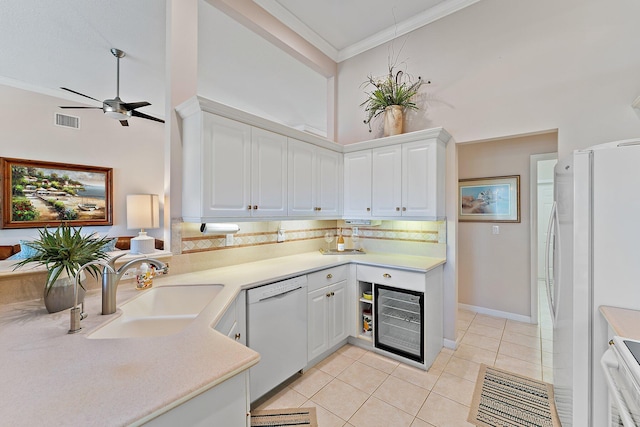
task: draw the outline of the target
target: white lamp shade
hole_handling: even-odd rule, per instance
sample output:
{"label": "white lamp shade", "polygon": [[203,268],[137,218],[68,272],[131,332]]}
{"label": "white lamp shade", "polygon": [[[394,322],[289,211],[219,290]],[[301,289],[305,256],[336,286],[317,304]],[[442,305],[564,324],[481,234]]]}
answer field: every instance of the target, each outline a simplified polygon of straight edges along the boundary
{"label": "white lamp shade", "polygon": [[136,194],[134,195],[127,195],[126,203],[127,217],[127,229],[147,229],[160,227],[159,214],[159,196],[152,194]]}

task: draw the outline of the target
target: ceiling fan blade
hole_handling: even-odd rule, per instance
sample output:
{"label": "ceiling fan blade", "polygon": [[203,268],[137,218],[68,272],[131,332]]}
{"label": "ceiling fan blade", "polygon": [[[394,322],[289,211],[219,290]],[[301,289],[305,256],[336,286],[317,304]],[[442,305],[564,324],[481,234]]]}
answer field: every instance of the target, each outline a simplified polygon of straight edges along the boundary
{"label": "ceiling fan blade", "polygon": [[103,102],[97,99],[81,93],[64,87],[61,87],[61,89],[78,95],[94,100],[101,103]]}
{"label": "ceiling fan blade", "polygon": [[121,125],[124,126],[129,126],[128,121],[126,120],[120,120]]}
{"label": "ceiling fan blade", "polygon": [[102,110],[102,107],[95,107],[77,106],[59,106],[59,108],[64,109],[98,109]]}
{"label": "ceiling fan blade", "polygon": [[142,118],[159,122],[164,123],[165,123],[165,121],[161,119],[153,117],[137,111],[135,110],[133,110],[131,115]]}
{"label": "ceiling fan blade", "polygon": [[143,101],[142,102],[126,103],[122,103],[121,105],[128,110],[132,110],[143,107],[151,105],[149,102]]}

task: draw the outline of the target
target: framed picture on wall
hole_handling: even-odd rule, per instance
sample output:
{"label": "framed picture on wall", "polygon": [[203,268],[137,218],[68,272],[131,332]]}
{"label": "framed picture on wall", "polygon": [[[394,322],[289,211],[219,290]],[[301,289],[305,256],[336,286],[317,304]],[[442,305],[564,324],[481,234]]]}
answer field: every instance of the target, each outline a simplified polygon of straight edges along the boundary
{"label": "framed picture on wall", "polygon": [[464,179],[459,180],[459,198],[458,211],[459,221],[478,222],[520,222],[520,175],[489,177],[484,178]]}
{"label": "framed picture on wall", "polygon": [[46,226],[57,226],[62,223],[74,226],[100,226],[113,224],[112,187],[114,171],[110,168],[7,158],[0,158],[0,173],[2,177],[2,228],[36,228]]}

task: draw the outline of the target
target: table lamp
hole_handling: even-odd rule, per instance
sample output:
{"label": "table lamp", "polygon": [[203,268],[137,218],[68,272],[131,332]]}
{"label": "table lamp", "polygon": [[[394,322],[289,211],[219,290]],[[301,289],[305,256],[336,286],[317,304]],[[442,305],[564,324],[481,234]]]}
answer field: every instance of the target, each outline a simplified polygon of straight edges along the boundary
{"label": "table lamp", "polygon": [[155,249],[155,239],[147,234],[144,229],[157,228],[160,226],[159,217],[159,196],[152,194],[136,194],[132,195],[127,195],[126,203],[127,217],[127,229],[140,229],[138,236],[131,239],[130,244],[130,252],[133,254],[146,254],[153,253]]}

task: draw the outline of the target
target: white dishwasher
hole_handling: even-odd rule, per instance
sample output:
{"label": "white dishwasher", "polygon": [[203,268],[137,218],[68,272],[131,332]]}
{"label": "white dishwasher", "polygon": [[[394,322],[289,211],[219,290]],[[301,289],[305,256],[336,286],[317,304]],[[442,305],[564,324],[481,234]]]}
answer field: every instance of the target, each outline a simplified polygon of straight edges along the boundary
{"label": "white dishwasher", "polygon": [[305,275],[247,290],[247,346],[260,354],[260,362],[250,369],[250,393],[252,403],[305,367],[307,362],[307,276]]}

